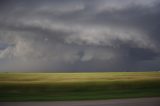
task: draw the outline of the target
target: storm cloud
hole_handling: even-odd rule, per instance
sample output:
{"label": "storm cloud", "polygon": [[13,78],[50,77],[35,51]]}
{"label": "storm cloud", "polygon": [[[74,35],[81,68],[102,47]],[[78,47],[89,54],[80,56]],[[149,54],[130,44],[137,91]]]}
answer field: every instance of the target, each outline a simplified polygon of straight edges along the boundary
{"label": "storm cloud", "polygon": [[0,3],[0,70],[4,72],[12,71],[41,72],[57,72],[96,71],[160,71],[160,29],[159,31],[160,25],[160,0],[1,0]]}

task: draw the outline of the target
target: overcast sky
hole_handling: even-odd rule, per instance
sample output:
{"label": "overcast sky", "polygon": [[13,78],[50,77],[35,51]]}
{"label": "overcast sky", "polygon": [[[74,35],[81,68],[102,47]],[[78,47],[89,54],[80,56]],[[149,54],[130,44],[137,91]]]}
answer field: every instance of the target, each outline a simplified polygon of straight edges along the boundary
{"label": "overcast sky", "polygon": [[62,72],[95,71],[156,71],[160,70],[160,0],[0,0],[0,72],[28,72]]}

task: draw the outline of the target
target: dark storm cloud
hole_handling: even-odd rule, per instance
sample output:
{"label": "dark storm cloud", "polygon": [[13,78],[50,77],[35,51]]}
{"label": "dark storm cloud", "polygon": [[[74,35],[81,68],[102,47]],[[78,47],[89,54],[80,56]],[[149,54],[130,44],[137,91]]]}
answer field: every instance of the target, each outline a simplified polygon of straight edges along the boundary
{"label": "dark storm cloud", "polygon": [[1,0],[0,3],[0,70],[5,71],[13,71],[17,70],[32,71],[44,71],[42,70],[51,71],[57,70],[66,71],[137,71],[148,71],[159,70],[160,68],[158,64],[160,61],[160,39],[159,35],[160,33],[159,29],[160,25],[159,23],[160,15],[160,4],[159,0]]}

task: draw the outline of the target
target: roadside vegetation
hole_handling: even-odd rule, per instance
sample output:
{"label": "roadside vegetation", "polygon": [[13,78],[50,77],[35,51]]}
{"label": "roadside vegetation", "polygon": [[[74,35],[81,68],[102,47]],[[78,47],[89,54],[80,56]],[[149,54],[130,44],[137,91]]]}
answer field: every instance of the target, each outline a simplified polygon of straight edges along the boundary
{"label": "roadside vegetation", "polygon": [[98,73],[99,72],[95,73],[0,73],[0,101],[48,101],[71,100],[87,100],[108,99],[126,98],[149,97],[160,97],[160,73],[158,72],[104,72]]}

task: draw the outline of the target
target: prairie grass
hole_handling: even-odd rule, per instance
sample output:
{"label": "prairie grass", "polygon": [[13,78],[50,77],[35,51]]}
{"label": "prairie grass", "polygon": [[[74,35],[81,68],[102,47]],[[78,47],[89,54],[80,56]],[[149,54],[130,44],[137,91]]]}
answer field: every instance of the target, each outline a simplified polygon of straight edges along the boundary
{"label": "prairie grass", "polygon": [[27,101],[60,100],[74,100],[105,99],[124,98],[147,97],[160,96],[160,73],[158,72],[104,72],[98,73],[99,72],[95,73],[0,73],[0,101]]}

